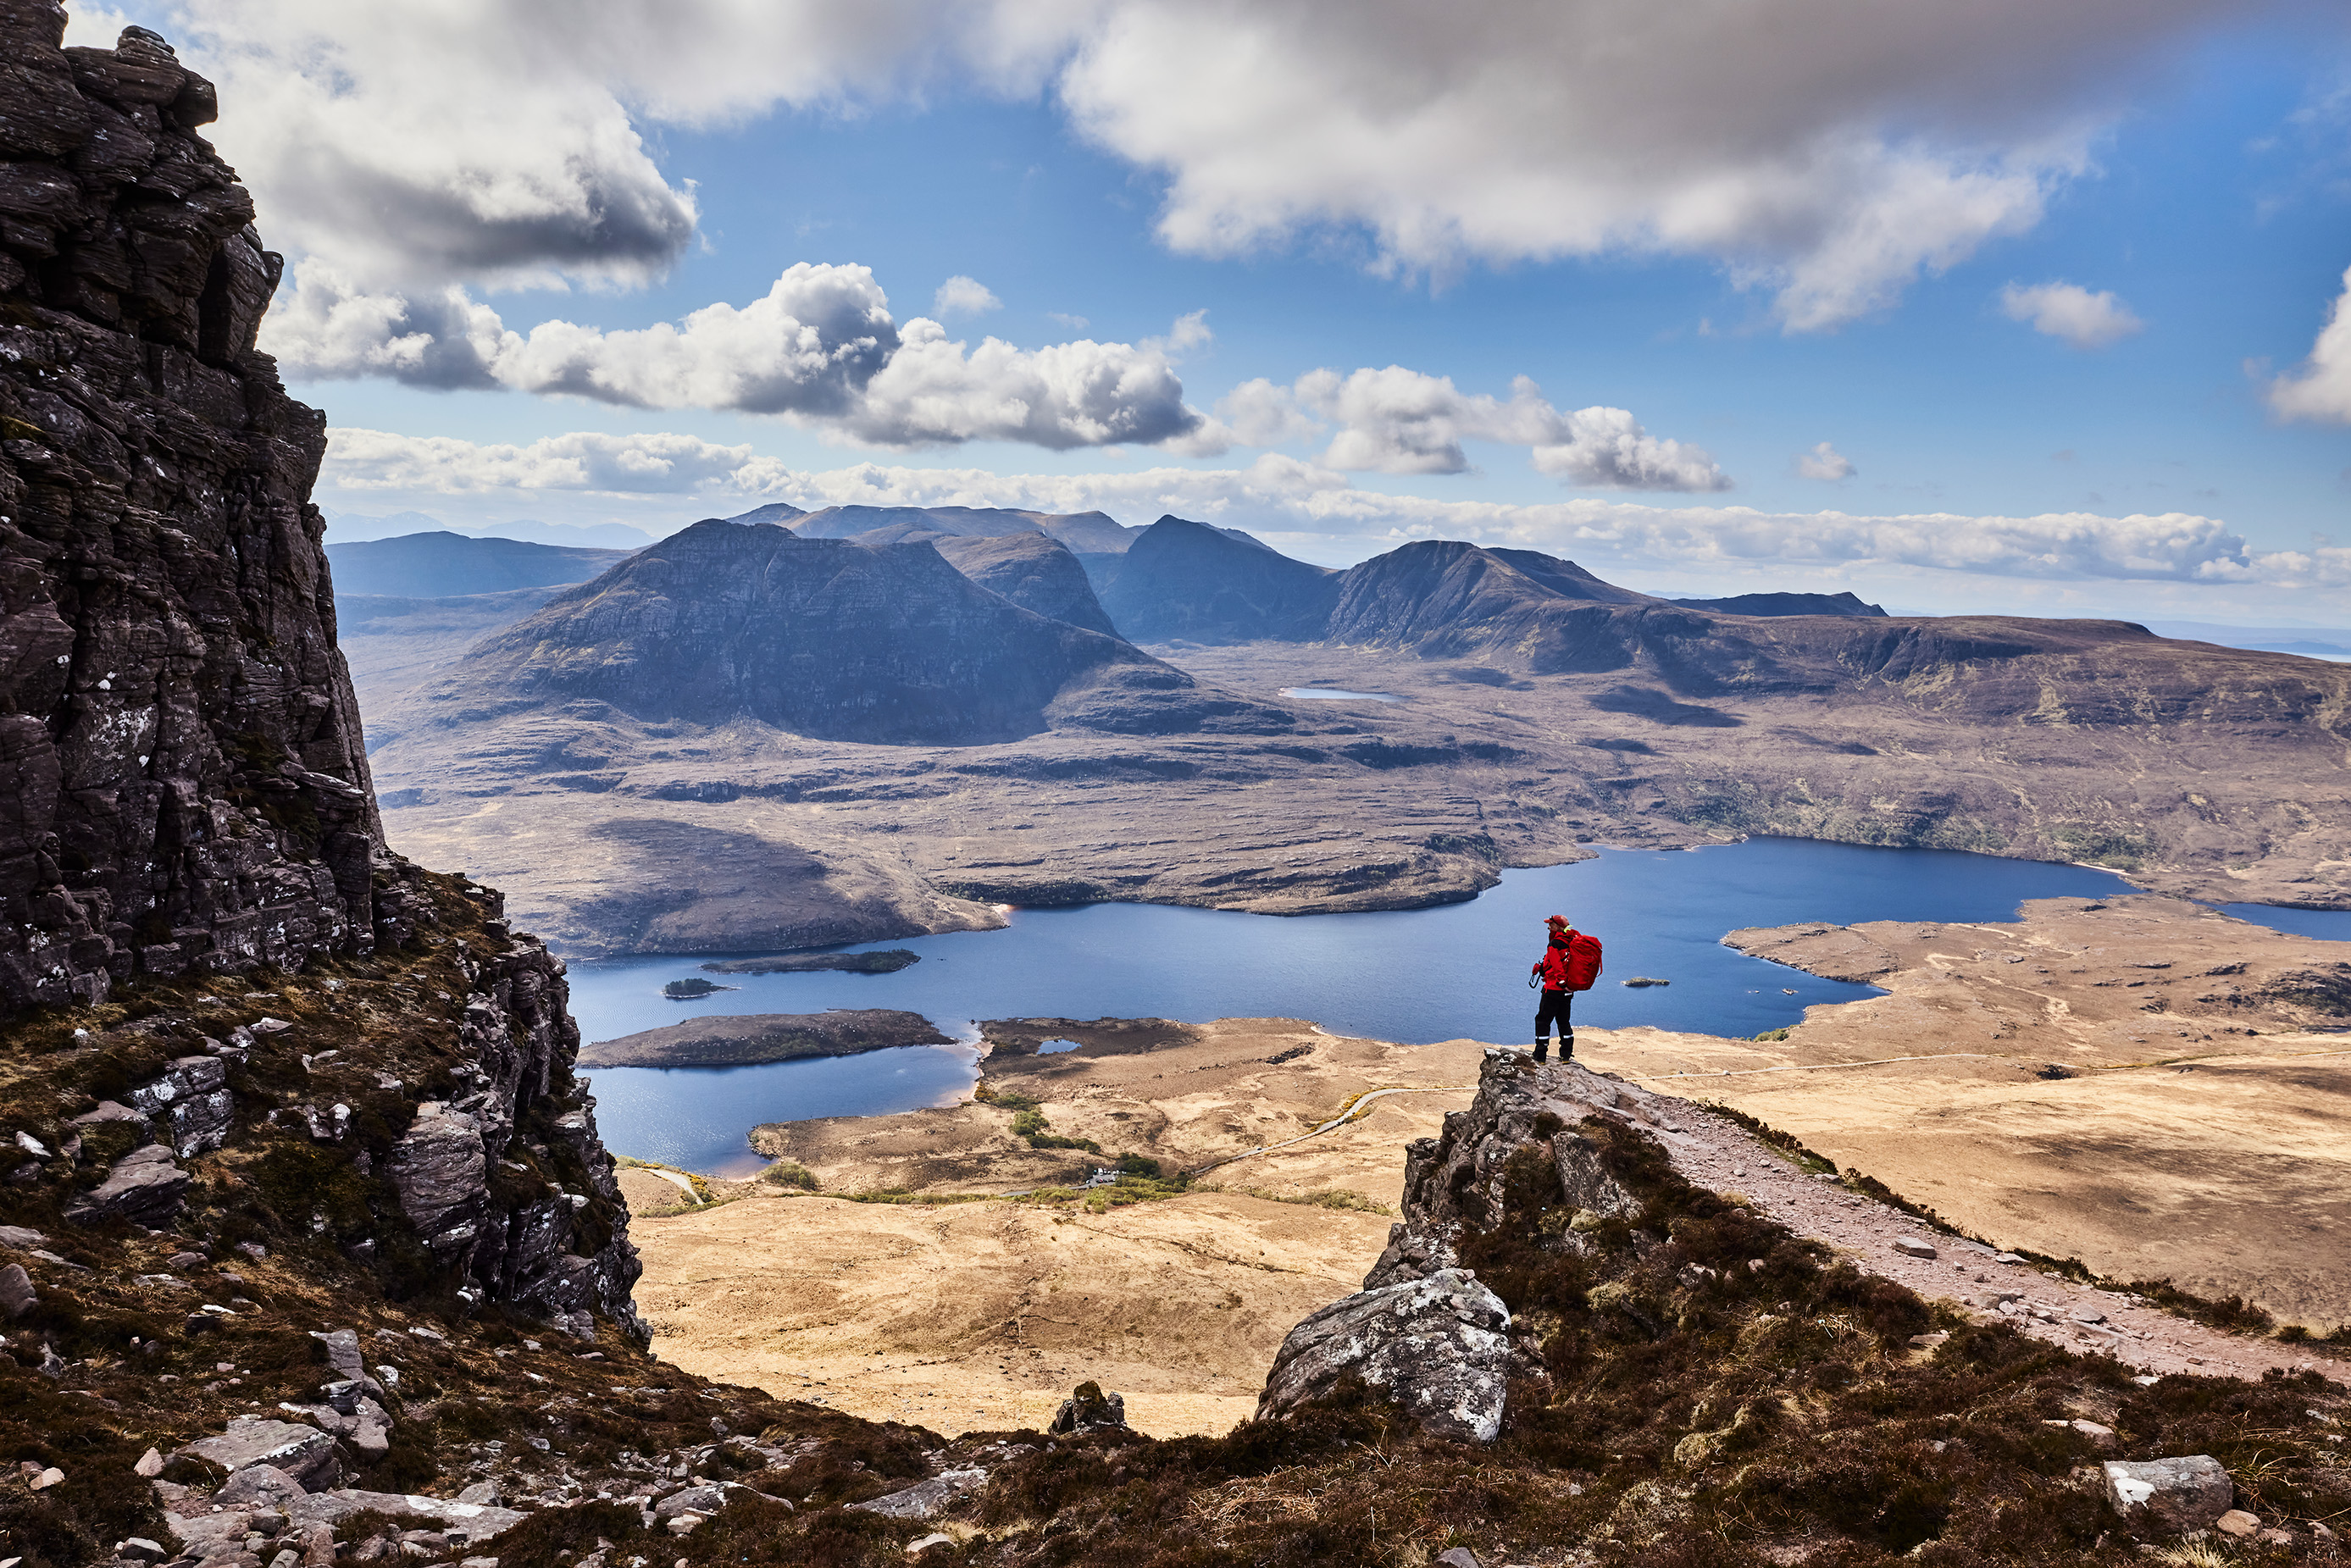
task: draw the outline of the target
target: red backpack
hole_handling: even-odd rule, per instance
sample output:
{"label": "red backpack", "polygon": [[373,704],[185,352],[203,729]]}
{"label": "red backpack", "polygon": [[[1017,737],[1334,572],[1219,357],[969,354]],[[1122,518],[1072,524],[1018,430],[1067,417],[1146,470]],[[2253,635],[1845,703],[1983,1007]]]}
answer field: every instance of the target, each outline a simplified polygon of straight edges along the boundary
{"label": "red backpack", "polygon": [[1583,991],[1593,988],[1602,970],[1602,946],[1598,939],[1583,932],[1578,931],[1571,933],[1562,962],[1555,946],[1547,948],[1541,967],[1544,988]]}

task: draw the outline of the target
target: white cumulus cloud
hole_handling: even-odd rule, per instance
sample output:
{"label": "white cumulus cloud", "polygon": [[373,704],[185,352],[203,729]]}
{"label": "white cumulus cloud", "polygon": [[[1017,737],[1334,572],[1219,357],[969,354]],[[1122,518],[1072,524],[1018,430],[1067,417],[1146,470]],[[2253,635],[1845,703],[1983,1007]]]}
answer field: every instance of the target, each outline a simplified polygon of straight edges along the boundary
{"label": "white cumulus cloud", "polygon": [[1392,365],[1345,373],[1327,369],[1310,371],[1286,390],[1262,380],[1243,384],[1217,404],[1218,413],[1242,441],[1260,445],[1338,427],[1319,461],[1330,469],[1416,475],[1458,474],[1469,468],[1464,441],[1481,440],[1527,447],[1536,470],[1583,486],[1709,492],[1729,487],[1730,480],[1703,449],[1649,434],[1630,412],[1599,405],[1564,413],[1550,403],[1531,379],[1517,378],[1509,399],[1461,392],[1450,379]]}
{"label": "white cumulus cloud", "polygon": [[364,291],[325,263],[300,267],[292,287],[266,319],[262,344],[298,380],[381,376],[434,388],[495,387],[651,409],[707,409],[786,416],[841,437],[894,448],[1000,439],[1054,448],[1166,442],[1192,436],[1206,422],[1186,405],[1171,354],[1207,336],[1197,313],[1180,319],[1167,338],[1134,345],[1083,340],[1029,350],[991,337],[973,349],[925,317],[895,323],[882,287],[865,267],[799,264],[783,273],[766,296],[740,308],[721,302],[647,329],[611,331],[551,319],[522,332],[506,327],[496,311],[454,287],[415,297]]}
{"label": "white cumulus cloud", "polygon": [[1237,254],[1326,226],[1366,230],[1388,263],[1441,272],[1466,260],[1544,260],[1622,251],[1710,256],[1776,293],[1777,314],[1790,329],[1825,329],[1888,305],[1916,276],[1956,264],[1991,239],[2032,227],[2055,187],[2089,168],[2086,150],[2139,67],[2233,8],[2219,0],[2082,0],[2062,6],[2016,0],[1940,6],[1804,0],[1762,7],[1713,0],[1663,6],[1647,0],[1472,0],[1436,9],[1402,0],[1335,6],[1315,0],[1131,0],[1106,5],[1059,85],[1089,135],[1169,180],[1159,232],[1176,249]]}
{"label": "white cumulus cloud", "polygon": [[347,493],[390,491],[458,496],[510,490],[679,495],[712,490],[758,495],[791,478],[790,471],[747,445],[723,445],[681,434],[572,433],[523,444],[475,444],[460,438],[417,436],[359,428],[332,430],[324,482]]}
{"label": "white cumulus cloud", "polygon": [[1263,530],[1401,541],[1446,537],[1634,564],[1823,569],[1897,568],[2050,582],[2121,581],[2332,591],[2351,588],[2351,548],[2261,551],[2222,520],[2191,514],[1980,516],[1949,514],[1778,513],[1720,505],[1673,507],[1587,497],[1530,505],[1433,499],[1360,488],[1338,470],[1272,453],[1242,468],[1161,467],[1120,473],[1006,475],[980,469],[860,464],[826,471],[794,470],[753,450],[672,435],[568,434],[515,446],[340,428],[332,433],[322,483],[341,495],[396,493],[418,502],[510,491],[691,496],[716,509],[780,499],[812,509],[828,505],[1017,507],[1071,513],[1099,508],[1139,523],[1166,513]]}
{"label": "white cumulus cloud", "polygon": [[1825,481],[1840,481],[1853,476],[1857,471],[1855,465],[1827,441],[1822,441],[1806,452],[1798,454],[1795,460],[1797,472],[1803,477]]}
{"label": "white cumulus cloud", "polygon": [[1531,456],[1536,470],[1579,486],[1661,491],[1705,492],[1729,489],[1732,482],[1705,450],[1673,439],[1651,436],[1627,410],[1595,405],[1562,415],[1552,441],[1536,444]]}
{"label": "white cumulus cloud", "polygon": [[2306,361],[2297,373],[2279,378],[2269,387],[2269,400],[2273,409],[2284,417],[2351,423],[2351,270],[2346,270],[2343,294],[2337,298]]}
{"label": "white cumulus cloud", "polygon": [[2063,340],[2079,350],[2099,349],[2144,329],[2145,323],[2110,291],[2094,292],[2068,282],[2052,282],[2031,286],[2009,283],[2000,296],[2003,312],[2012,320],[2028,323],[2039,333]]}
{"label": "white cumulus cloud", "polygon": [[1730,0],[1468,0],[1437,9],[1398,0],[879,0],[853,7],[798,0],[181,0],[188,51],[225,89],[217,141],[255,188],[272,241],[328,259],[367,287],[638,280],[664,269],[692,239],[699,214],[691,183],[664,168],[647,132],[749,120],[780,106],[838,110],[974,91],[1056,103],[1093,142],[1165,180],[1159,235],[1185,252],[1227,255],[1326,230],[1368,238],[1377,265],[1413,271],[1630,252],[1708,257],[1765,289],[1790,329],[1830,328],[1892,303],[1911,281],[2037,223],[2053,189],[2089,170],[2087,150],[2150,67],[2189,46],[2209,24],[2289,11],[2289,0],[1996,0],[1942,5],[1795,0],[1763,7]]}
{"label": "white cumulus cloud", "polygon": [[947,279],[935,293],[934,313],[941,319],[958,314],[977,315],[1000,308],[1002,302],[989,288],[968,276],[957,275]]}

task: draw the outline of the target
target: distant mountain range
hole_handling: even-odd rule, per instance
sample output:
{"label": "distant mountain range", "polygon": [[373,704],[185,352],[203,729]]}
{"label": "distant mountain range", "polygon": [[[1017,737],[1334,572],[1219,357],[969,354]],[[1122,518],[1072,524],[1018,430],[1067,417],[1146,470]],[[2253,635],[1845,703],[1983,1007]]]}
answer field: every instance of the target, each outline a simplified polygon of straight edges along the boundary
{"label": "distant mountain range", "polygon": [[2248,627],[2196,622],[2148,622],[2149,629],[2162,636],[2244,649],[2288,653],[2334,661],[2351,660],[2351,628]]}
{"label": "distant mountain range", "polygon": [[328,512],[327,541],[330,546],[390,538],[423,533],[447,532],[471,538],[495,538],[573,548],[635,549],[653,541],[653,532],[620,523],[573,525],[518,519],[495,524],[450,523],[425,512],[404,511],[381,516]]}
{"label": "distant mountain range", "polygon": [[558,546],[492,537],[467,537],[444,530],[363,542],[329,542],[326,548],[339,595],[377,595],[423,599],[490,593],[587,580],[629,557],[632,550]]}
{"label": "distant mountain range", "polygon": [[[1848,595],[1764,595],[1678,603],[1619,587],[1560,557],[1456,541],[1417,541],[1341,571],[1290,559],[1237,532],[1172,517],[1130,530],[1102,517],[981,509],[763,509],[768,518],[700,523],[577,584],[443,599],[346,598],[344,646],[364,693],[371,760],[392,832],[405,849],[504,880],[527,918],[576,951],[763,951],[997,924],[999,905],[1130,898],[1280,912],[1405,906],[1468,896],[1509,864],[1554,863],[1590,841],[1682,846],[1763,832],[2090,861],[2198,897],[2344,900],[2351,792],[2340,780],[2351,672],[2311,660],[2166,641],[2125,622],[1888,616]],[[1381,692],[1392,702],[1322,702],[1285,693]],[[485,542],[443,538],[403,547],[428,556]],[[435,583],[430,559],[397,564]]]}
{"label": "distant mountain range", "polygon": [[[695,525],[555,598],[526,620],[476,645],[455,679],[428,700],[471,715],[556,703],[575,716],[606,706],[632,720],[723,725],[743,718],[798,736],[883,744],[983,745],[1038,733],[1066,706],[1081,706],[1092,728],[1184,727],[1161,713],[1196,683],[1113,634],[1028,610],[956,570],[928,541],[862,543],[713,519]],[[1042,538],[1026,558],[999,549],[976,568],[1043,603],[1077,592],[1074,612],[1100,619],[1072,560],[1057,586],[1039,566],[1061,546]],[[953,543],[1005,547],[1020,540],[982,538]]]}

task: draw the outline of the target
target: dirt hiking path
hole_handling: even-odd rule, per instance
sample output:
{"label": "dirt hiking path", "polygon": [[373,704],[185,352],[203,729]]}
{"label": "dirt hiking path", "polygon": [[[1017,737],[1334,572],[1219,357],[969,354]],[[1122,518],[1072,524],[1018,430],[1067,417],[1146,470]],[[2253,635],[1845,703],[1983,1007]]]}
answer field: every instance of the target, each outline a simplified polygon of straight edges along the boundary
{"label": "dirt hiking path", "polygon": [[[2116,1292],[2079,1285],[2022,1261],[2004,1261],[1993,1249],[1938,1229],[1896,1207],[1848,1189],[1831,1176],[1811,1175],[1734,1121],[1695,1103],[1648,1091],[1583,1067],[1553,1065],[1541,1071],[1548,1088],[1563,1098],[1616,1107],[1643,1124],[1667,1149],[1678,1171],[1695,1184],[1726,1194],[1741,1194],[1791,1231],[1825,1243],[1864,1270],[1898,1282],[1926,1298],[1953,1300],[1977,1320],[2008,1321],[2030,1335],[2078,1351],[2107,1355],[2148,1375],[2188,1373],[2257,1379],[2270,1368],[2316,1368],[2334,1377],[2345,1376],[2345,1364],[2309,1347],[2221,1333]],[[1932,1248],[1932,1258],[1909,1255],[1896,1246],[1905,1240]]]}

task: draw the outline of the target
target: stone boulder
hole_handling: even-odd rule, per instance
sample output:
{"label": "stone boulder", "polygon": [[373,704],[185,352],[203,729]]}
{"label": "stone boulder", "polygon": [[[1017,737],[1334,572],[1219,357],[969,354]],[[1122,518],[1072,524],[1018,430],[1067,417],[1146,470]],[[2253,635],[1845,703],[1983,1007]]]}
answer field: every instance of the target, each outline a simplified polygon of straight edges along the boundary
{"label": "stone boulder", "polygon": [[341,1466],[331,1437],[315,1427],[275,1419],[242,1417],[231,1421],[222,1436],[197,1440],[178,1452],[205,1460],[234,1475],[249,1466],[266,1465],[295,1481],[307,1492],[334,1487],[341,1479]]}
{"label": "stone boulder", "polygon": [[158,1143],[135,1149],[115,1163],[99,1186],[74,1197],[65,1212],[68,1222],[88,1225],[116,1218],[155,1228],[168,1222],[183,1206],[191,1177],[174,1163],[172,1148]]}
{"label": "stone boulder", "polygon": [[725,1507],[733,1492],[750,1490],[737,1483],[720,1482],[689,1486],[661,1498],[651,1510],[658,1520],[666,1520],[688,1513],[707,1516]]}
{"label": "stone boulder", "polygon": [[1465,1270],[1443,1269],[1426,1277],[1358,1292],[1310,1315],[1292,1330],[1278,1353],[1258,1408],[1259,1418],[1277,1417],[1331,1392],[1350,1374],[1387,1393],[1432,1435],[1490,1443],[1500,1432],[1510,1355],[1509,1311],[1499,1298]]}
{"label": "stone boulder", "polygon": [[38,1304],[38,1296],[28,1273],[21,1264],[11,1263],[0,1268],[0,1314],[11,1320],[23,1317]]}
{"label": "stone boulder", "polygon": [[211,1503],[223,1508],[284,1510],[306,1492],[306,1489],[291,1476],[270,1463],[251,1463],[238,1469],[212,1495]]}
{"label": "stone boulder", "polygon": [[350,1515],[365,1511],[379,1512],[415,1526],[446,1531],[455,1546],[462,1534],[465,1545],[478,1544],[497,1536],[529,1516],[518,1511],[489,1505],[460,1502],[413,1495],[392,1494],[341,1488],[309,1493],[290,1504],[285,1511],[297,1527],[336,1526]]}
{"label": "stone boulder", "polygon": [[2109,1499],[2135,1534],[2151,1538],[2181,1534],[2211,1527],[2234,1503],[2234,1486],[2225,1469],[2210,1456],[2200,1455],[2141,1461],[2105,1460],[2103,1469]]}
{"label": "stone boulder", "polygon": [[869,1501],[848,1505],[854,1509],[898,1519],[928,1519],[986,1486],[988,1472],[982,1468],[946,1470],[933,1478]]}
{"label": "stone boulder", "polygon": [[222,1147],[233,1113],[233,1096],[225,1087],[227,1064],[218,1057],[193,1056],[176,1060],[156,1081],[130,1092],[130,1110],[167,1130],[168,1142],[183,1158]]}
{"label": "stone boulder", "polygon": [[1103,1391],[1098,1384],[1090,1380],[1078,1385],[1071,1396],[1062,1403],[1047,1430],[1055,1435],[1071,1435],[1095,1431],[1130,1431],[1124,1417],[1123,1397],[1119,1393]]}
{"label": "stone boulder", "polygon": [[356,1332],[349,1328],[325,1332],[313,1332],[310,1337],[319,1345],[338,1380],[352,1384],[380,1398],[384,1395],[382,1385],[368,1373],[362,1358]]}

